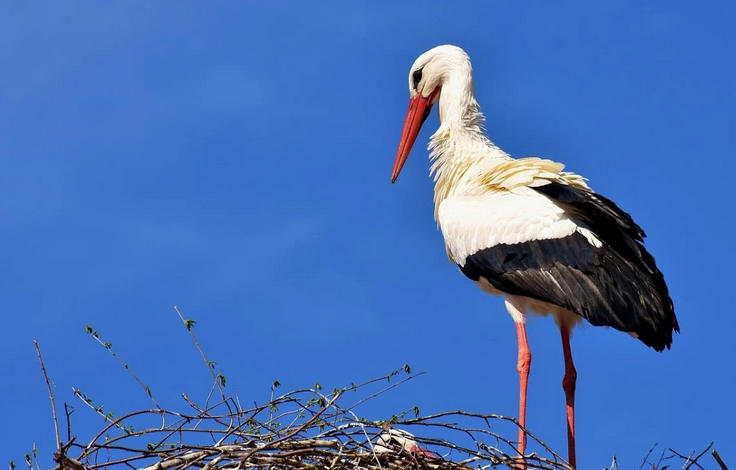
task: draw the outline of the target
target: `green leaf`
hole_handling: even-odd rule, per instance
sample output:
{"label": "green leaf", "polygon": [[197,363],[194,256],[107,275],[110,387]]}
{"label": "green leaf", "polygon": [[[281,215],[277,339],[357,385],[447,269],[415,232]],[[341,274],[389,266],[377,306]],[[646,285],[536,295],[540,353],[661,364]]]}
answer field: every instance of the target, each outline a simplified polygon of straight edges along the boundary
{"label": "green leaf", "polygon": [[412,373],[411,372],[411,367],[407,364],[405,364],[404,367],[404,371],[408,374]]}
{"label": "green leaf", "polygon": [[222,387],[225,387],[226,385],[226,378],[224,375],[220,374],[218,374],[217,377]]}
{"label": "green leaf", "polygon": [[214,370],[216,366],[217,362],[215,361],[208,361],[208,366]]}
{"label": "green leaf", "polygon": [[85,331],[89,334],[96,338],[98,338],[98,334],[96,330],[94,330],[92,326],[89,324],[88,323],[85,327]]}
{"label": "green leaf", "polygon": [[273,382],[272,386],[272,390],[273,390],[281,386],[281,383],[277,380]]}
{"label": "green leaf", "polygon": [[152,396],[152,393],[149,385],[146,385],[145,390],[147,392],[148,396]]}
{"label": "green leaf", "polygon": [[112,348],[112,343],[110,342],[104,342],[103,345],[105,348],[110,349]]}
{"label": "green leaf", "polygon": [[320,397],[317,402],[318,403],[320,407],[325,407],[327,404],[327,402],[325,398],[324,397]]}
{"label": "green leaf", "polygon": [[315,386],[314,384],[315,390],[321,390],[323,389],[322,385],[319,382],[315,382]]}
{"label": "green leaf", "polygon": [[191,319],[184,319],[184,323],[187,329],[190,330],[196,323],[196,321]]}
{"label": "green leaf", "polygon": [[418,417],[420,413],[419,407],[415,406],[413,407],[413,411],[415,415],[415,417]]}
{"label": "green leaf", "polygon": [[16,469],[16,465],[14,461],[12,459],[10,462],[10,470],[14,470]]}

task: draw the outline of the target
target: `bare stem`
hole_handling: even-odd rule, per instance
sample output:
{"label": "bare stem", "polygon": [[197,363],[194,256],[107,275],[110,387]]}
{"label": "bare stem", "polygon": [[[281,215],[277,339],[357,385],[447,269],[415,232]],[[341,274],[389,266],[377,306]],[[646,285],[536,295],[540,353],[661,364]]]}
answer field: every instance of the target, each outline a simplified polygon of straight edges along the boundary
{"label": "bare stem", "polygon": [[127,363],[112,349],[112,344],[101,340],[97,331],[93,329],[88,324],[87,328],[87,332],[116,359],[121,366],[129,373],[144,391],[151,400],[156,408],[163,409],[161,407],[154,397],[149,386],[143,383],[143,382]]}
{"label": "bare stem", "polygon": [[725,463],[720,456],[716,450],[717,449],[713,449],[711,452],[714,458],[722,470],[728,470],[728,469]]}
{"label": "bare stem", "polygon": [[176,305],[175,304],[174,309],[181,320],[187,329],[208,370],[220,392],[222,399],[227,403],[227,399],[220,378],[215,372],[211,362],[208,359],[204,351],[194,333],[191,320],[185,319]]}
{"label": "bare stem", "polygon": [[52,410],[53,421],[56,441],[57,451],[61,451],[61,442],[59,429],[54,397],[49,379],[42,356],[38,342],[35,340],[33,341],[41,367],[46,384],[48,392]]}

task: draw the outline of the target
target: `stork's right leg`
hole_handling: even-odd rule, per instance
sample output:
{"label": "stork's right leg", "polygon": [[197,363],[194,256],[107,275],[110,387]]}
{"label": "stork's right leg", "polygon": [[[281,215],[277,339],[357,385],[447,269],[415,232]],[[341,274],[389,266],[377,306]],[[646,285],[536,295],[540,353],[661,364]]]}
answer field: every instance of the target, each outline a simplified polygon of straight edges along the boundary
{"label": "stork's right leg", "polygon": [[563,350],[565,366],[565,374],[563,380],[563,388],[565,393],[566,399],[567,429],[568,443],[568,461],[573,468],[576,468],[575,434],[574,413],[574,401],[577,375],[572,356],[570,345],[570,336],[571,328],[567,325],[562,324],[560,329],[563,346]]}
{"label": "stork's right leg", "polygon": [[524,456],[526,444],[526,435],[525,431],[526,423],[526,407],[527,389],[531,360],[531,353],[528,345],[526,331],[524,321],[516,322],[516,326],[518,343],[518,356],[517,369],[520,379],[519,423],[520,424],[519,435],[519,445],[518,449],[520,454]]}

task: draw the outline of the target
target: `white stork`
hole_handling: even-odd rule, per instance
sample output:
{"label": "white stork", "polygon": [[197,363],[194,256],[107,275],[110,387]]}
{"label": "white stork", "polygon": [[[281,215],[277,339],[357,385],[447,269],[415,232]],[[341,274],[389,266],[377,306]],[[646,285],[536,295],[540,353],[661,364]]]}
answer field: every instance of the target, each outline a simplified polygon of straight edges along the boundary
{"label": "white stork", "polygon": [[425,449],[419,445],[412,434],[403,430],[392,428],[381,433],[374,447],[374,451],[379,454],[408,452],[411,455],[421,455],[426,458],[435,459],[439,459],[438,455]]}
{"label": "white stork", "polygon": [[665,281],[654,260],[643,245],[644,233],[631,217],[611,201],[590,189],[581,176],[563,170],[563,164],[539,158],[512,158],[489,140],[483,127],[484,118],[474,94],[471,63],[467,54],[457,46],[443,45],[425,52],[412,65],[409,75],[410,101],[391,178],[395,182],[408,156],[421,126],[435,103],[439,102],[440,127],[431,137],[429,147],[434,186],[435,218],[443,235],[448,258],[485,292],[503,296],[508,311],[515,323],[518,341],[518,372],[520,376],[519,437],[518,451],[524,456],[526,441],[524,432],[527,388],[531,359],[525,328],[526,317],[531,314],[552,315],[561,332],[565,369],[562,383],[566,398],[569,463],[575,468],[574,392],[577,377],[570,348],[571,329],[584,319],[596,326],[607,326],[628,333],[659,352],[670,347],[673,335],[679,328]]}

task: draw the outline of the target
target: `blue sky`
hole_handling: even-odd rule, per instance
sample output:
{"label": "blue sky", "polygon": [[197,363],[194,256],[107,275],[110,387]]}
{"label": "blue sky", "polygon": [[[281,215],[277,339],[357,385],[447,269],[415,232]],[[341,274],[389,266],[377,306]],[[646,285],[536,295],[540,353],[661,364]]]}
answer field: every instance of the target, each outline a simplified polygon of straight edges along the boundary
{"label": "blue sky", "polygon": [[[74,386],[119,413],[148,405],[134,384],[83,330],[90,322],[151,386],[161,401],[179,407],[179,392],[204,395],[210,382],[171,306],[196,320],[199,337],[240,395],[262,400],[276,378],[287,390],[319,382],[332,387],[383,374],[405,363],[428,373],[367,408],[368,417],[379,419],[416,404],[424,413],[452,409],[516,415],[518,394],[515,331],[500,299],[483,294],[448,263],[432,215],[432,188],[424,146],[438,122],[435,114],[427,121],[397,185],[388,184],[408,97],[406,76],[415,57],[437,44],[454,43],[466,49],[474,63],[477,96],[486,115],[490,138],[514,156],[535,155],[563,162],[634,216],[649,234],[648,245],[668,280],[682,329],[669,352],[659,354],[621,333],[592,327],[577,331],[572,342],[578,373],[578,462],[586,468],[604,468],[616,453],[624,469],[637,465],[655,441],[687,453],[714,441],[727,463],[736,462],[733,333],[736,317],[731,299],[734,263],[731,176],[736,120],[734,2],[399,2],[92,2],[39,3],[9,0],[0,5],[0,264],[0,306],[4,333],[0,369],[0,427],[5,430],[0,462],[20,461],[35,441],[46,458],[54,451],[47,397],[31,341],[40,341],[59,401],[71,401]],[[558,334],[551,320],[539,318],[529,325],[533,356],[528,413],[529,428],[561,451],[565,450],[563,363]],[[97,429],[102,422],[78,406],[75,425]]]}

